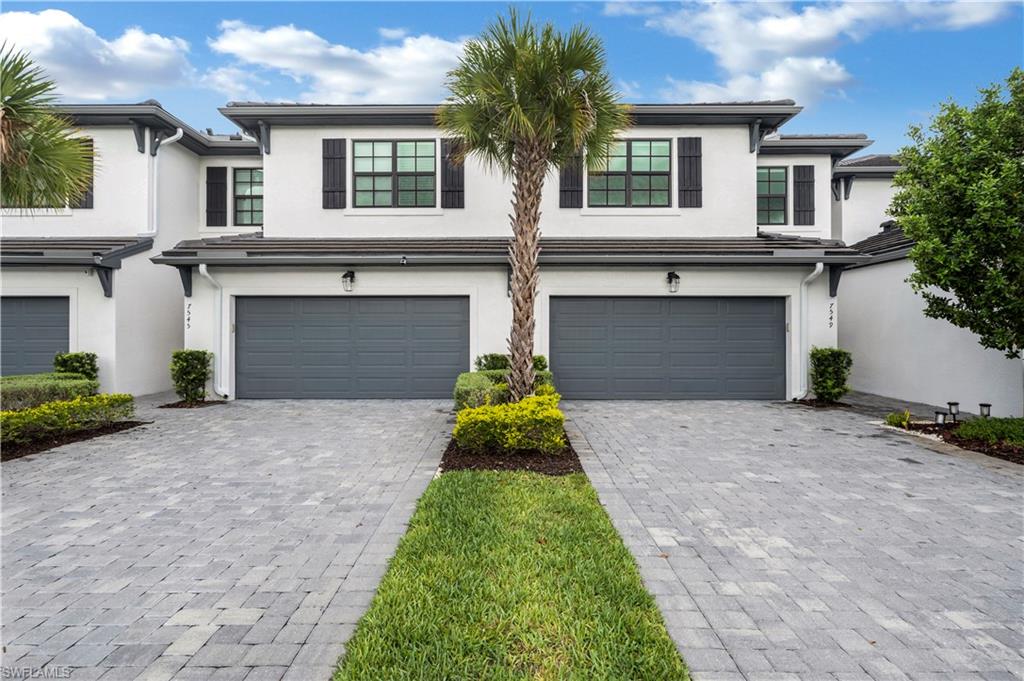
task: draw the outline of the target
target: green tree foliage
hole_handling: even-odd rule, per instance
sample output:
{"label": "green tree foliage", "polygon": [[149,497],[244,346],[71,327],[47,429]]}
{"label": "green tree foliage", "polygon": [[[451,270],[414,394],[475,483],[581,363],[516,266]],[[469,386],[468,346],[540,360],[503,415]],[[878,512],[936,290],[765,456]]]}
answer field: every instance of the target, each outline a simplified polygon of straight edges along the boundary
{"label": "green tree foliage", "polygon": [[944,102],[926,130],[913,125],[908,132],[912,142],[896,156],[903,168],[893,180],[898,189],[890,212],[915,245],[909,255],[916,268],[908,280],[926,302],[925,314],[975,332],[984,347],[998,349],[1011,358],[1019,358],[1024,350],[1024,70],[1018,67],[1011,72],[1004,86],[996,85],[981,89],[979,102],[971,108],[952,102]]}

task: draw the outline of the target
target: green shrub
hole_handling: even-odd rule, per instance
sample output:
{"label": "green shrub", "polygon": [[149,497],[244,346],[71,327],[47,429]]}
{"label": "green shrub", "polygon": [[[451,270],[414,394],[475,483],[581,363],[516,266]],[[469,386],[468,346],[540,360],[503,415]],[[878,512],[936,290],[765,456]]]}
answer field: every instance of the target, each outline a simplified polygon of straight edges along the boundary
{"label": "green shrub", "polygon": [[850,390],[847,381],[852,364],[852,355],[847,351],[835,348],[824,348],[812,347],[810,354],[811,369],[810,374],[812,389],[817,398],[825,402],[836,402]]}
{"label": "green shrub", "polygon": [[507,385],[502,383],[496,383],[483,372],[466,372],[459,375],[456,381],[453,396],[456,410],[508,402],[508,392]]}
{"label": "green shrub", "polygon": [[556,453],[565,448],[564,425],[564,414],[558,409],[559,395],[551,395],[528,397],[518,402],[464,409],[458,413],[453,437],[460,447],[473,451],[483,452],[487,451],[508,453],[535,450],[547,453]]}
{"label": "green shrub", "polygon": [[95,394],[99,388],[98,382],[75,373],[51,373],[8,376],[0,378],[0,403],[5,410],[15,410],[31,408],[45,403],[60,400],[67,400],[80,396],[87,396]]}
{"label": "green shrub", "polygon": [[184,402],[202,402],[206,396],[206,385],[211,375],[212,353],[204,350],[186,350],[177,350],[172,353],[172,361],[170,367],[171,376],[175,391]]}
{"label": "green shrub", "polygon": [[911,416],[910,411],[906,409],[902,411],[892,412],[886,415],[885,422],[887,425],[904,429],[908,429],[911,422]]}
{"label": "green shrub", "polygon": [[[503,370],[507,371],[510,367],[510,356],[506,354],[496,353],[488,353],[477,357],[474,363],[474,367],[477,371],[486,370]],[[542,355],[535,355],[533,358],[533,364],[535,371],[546,371],[548,368],[548,363],[546,357]]]}
{"label": "green shrub", "polygon": [[[508,370],[498,369],[492,369],[488,370],[480,370],[473,373],[478,373],[487,376],[492,382],[496,383],[507,382]],[[535,370],[535,386],[546,384],[553,385],[553,376],[552,372],[545,370]]]}
{"label": "green shrub", "polygon": [[80,396],[70,400],[54,401],[23,410],[0,412],[0,444],[17,444],[62,434],[94,429],[131,418],[134,413],[134,404],[132,396],[127,394],[101,394],[88,396]]}
{"label": "green shrub", "polygon": [[993,445],[1001,442],[1024,447],[1024,418],[1018,417],[1009,417],[1007,418],[979,418],[963,422],[956,431],[957,435],[965,439],[985,441]]}
{"label": "green shrub", "polygon": [[94,380],[98,379],[98,371],[97,354],[89,352],[71,352],[67,353],[59,353],[55,356],[53,364],[55,372],[59,373],[63,372],[80,374],[86,378]]}

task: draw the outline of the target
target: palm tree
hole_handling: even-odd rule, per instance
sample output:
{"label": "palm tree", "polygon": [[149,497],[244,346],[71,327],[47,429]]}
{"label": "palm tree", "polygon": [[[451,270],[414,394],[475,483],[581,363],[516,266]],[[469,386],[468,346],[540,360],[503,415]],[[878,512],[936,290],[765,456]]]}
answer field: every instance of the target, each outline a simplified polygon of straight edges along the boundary
{"label": "palm tree", "polygon": [[28,209],[74,205],[88,188],[92,175],[93,156],[91,146],[81,138],[75,137],[76,130],[68,119],[56,113],[52,106],[56,98],[54,82],[24,53],[6,45],[0,46],[0,184],[0,202],[5,207]]}
{"label": "palm tree", "polygon": [[602,40],[581,25],[563,35],[550,24],[538,29],[529,16],[524,20],[511,8],[508,17],[500,17],[478,38],[468,43],[458,66],[447,75],[450,98],[437,112],[438,127],[458,140],[458,160],[473,154],[512,178],[513,187],[511,223],[513,236],[509,248],[513,317],[509,343],[511,358],[509,388],[514,401],[533,393],[534,373],[532,358],[535,325],[534,310],[538,279],[540,203],[546,174],[552,169],[572,162],[582,153],[591,168],[599,168],[617,134],[629,124],[628,106],[622,105],[607,72]]}

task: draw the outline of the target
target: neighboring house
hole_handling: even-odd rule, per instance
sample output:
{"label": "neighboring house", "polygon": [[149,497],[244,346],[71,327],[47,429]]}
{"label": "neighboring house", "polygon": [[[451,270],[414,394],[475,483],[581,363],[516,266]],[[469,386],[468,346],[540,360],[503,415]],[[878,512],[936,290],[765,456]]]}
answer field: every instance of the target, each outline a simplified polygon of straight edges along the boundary
{"label": "neighboring house", "polygon": [[93,186],[78,205],[27,212],[4,208],[0,252],[0,283],[2,287],[2,318],[0,322],[0,371],[5,375],[51,371],[54,353],[71,350],[97,353],[103,390],[143,394],[169,389],[169,352],[183,345],[181,285],[175,272],[149,262],[149,256],[197,234],[200,212],[201,180],[206,162],[259,165],[258,145],[239,136],[216,136],[197,132],[161,108],[158,103],[151,101],[135,105],[89,105],[61,107],[92,143],[96,153]]}
{"label": "neighboring house", "polygon": [[[215,392],[233,398],[446,397],[454,379],[479,353],[504,351],[511,318],[507,269],[509,181],[471,158],[463,167],[451,161],[452,144],[434,126],[435,107],[234,103],[220,111],[260,144],[263,170],[253,173],[249,159],[202,158],[197,233],[151,259],[178,269],[185,295],[185,345],[215,352]],[[837,345],[836,298],[842,268],[865,258],[832,238],[831,182],[833,164],[871,144],[864,136],[778,136],[777,129],[801,111],[791,100],[724,104],[639,105],[603,173],[585,173],[582,158],[549,176],[542,203],[542,242],[535,352],[548,355],[561,393],[570,398],[697,398],[786,399],[805,394],[808,347]]]}
{"label": "neighboring house", "polygon": [[832,237],[853,244],[876,234],[881,222],[889,218],[888,208],[896,191],[891,181],[900,166],[891,154],[871,154],[840,160],[833,171],[832,194]]}
{"label": "neighboring house", "polygon": [[963,411],[977,413],[979,403],[991,403],[994,416],[1020,416],[1024,411],[1024,362],[1006,358],[1002,352],[982,347],[976,335],[944,320],[928,318],[923,314],[924,300],[905,281],[914,269],[907,255],[913,244],[891,220],[882,224],[882,231],[852,246],[873,257],[866,263],[851,266],[844,274],[840,305],[839,345],[854,355],[851,384],[854,389],[910,401],[939,405],[956,400]]}

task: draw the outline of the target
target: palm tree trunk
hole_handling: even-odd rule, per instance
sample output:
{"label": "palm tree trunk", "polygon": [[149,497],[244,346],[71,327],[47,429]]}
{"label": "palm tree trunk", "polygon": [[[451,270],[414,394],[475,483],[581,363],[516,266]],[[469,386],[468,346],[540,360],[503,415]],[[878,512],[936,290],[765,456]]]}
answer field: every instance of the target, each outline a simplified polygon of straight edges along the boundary
{"label": "palm tree trunk", "polygon": [[535,323],[534,309],[538,282],[539,229],[540,209],[546,166],[540,147],[535,143],[525,143],[517,150],[513,173],[513,192],[511,221],[513,236],[509,248],[513,318],[508,345],[511,357],[508,383],[512,401],[518,401],[532,393],[535,377],[532,358],[533,354]]}

